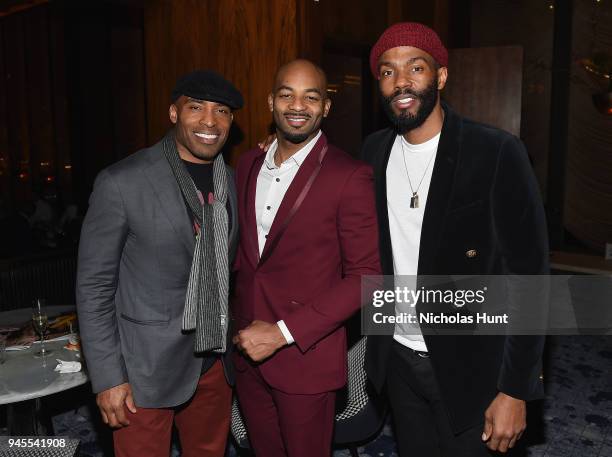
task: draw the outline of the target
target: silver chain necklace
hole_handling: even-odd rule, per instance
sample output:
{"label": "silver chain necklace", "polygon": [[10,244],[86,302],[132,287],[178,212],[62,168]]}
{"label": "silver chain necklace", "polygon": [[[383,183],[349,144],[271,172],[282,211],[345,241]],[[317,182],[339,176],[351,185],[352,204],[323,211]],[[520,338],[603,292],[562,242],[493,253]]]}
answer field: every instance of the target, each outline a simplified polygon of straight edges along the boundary
{"label": "silver chain necklace", "polygon": [[410,201],[410,208],[419,208],[419,197],[418,192],[429,167],[435,154],[435,150],[431,155],[424,172],[415,191],[412,186],[405,157],[404,144],[405,140],[403,136],[400,135],[400,142],[402,153],[403,161],[410,188],[412,195]]}

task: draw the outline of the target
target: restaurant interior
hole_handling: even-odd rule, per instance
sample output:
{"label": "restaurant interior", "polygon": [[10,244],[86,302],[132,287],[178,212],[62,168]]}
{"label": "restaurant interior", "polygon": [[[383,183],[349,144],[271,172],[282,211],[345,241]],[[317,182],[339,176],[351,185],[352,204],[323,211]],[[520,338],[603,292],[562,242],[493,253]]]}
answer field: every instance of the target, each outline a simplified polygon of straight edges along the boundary
{"label": "restaurant interior", "polygon": [[[96,175],[107,166],[159,140],[170,127],[168,112],[172,87],[178,77],[194,69],[213,69],[232,81],[244,96],[245,108],[237,111],[223,155],[234,166],[241,154],[268,136],[272,127],[267,101],[277,67],[300,56],[318,63],[327,73],[333,108],[322,126],[330,141],[357,157],[363,137],[388,125],[368,62],[369,50],[388,25],[404,21],[419,21],[435,29],[449,49],[449,80],[442,96],[461,115],[510,131],[524,142],[544,201],[548,225],[551,267],[555,275],[588,275],[609,280],[606,294],[612,289],[612,0],[4,0],[0,0],[0,339],[0,437],[29,436],[66,437],[74,446],[65,455],[112,456],[111,433],[101,422],[84,366],[73,370],[70,362],[80,361],[74,291],[80,230]],[[612,332],[551,335],[547,340],[544,376],[547,397],[531,406],[522,455],[545,457],[612,457]],[[390,419],[383,417],[376,430],[354,443],[336,443],[334,456],[397,456]],[[32,302],[48,310],[47,344],[57,353],[43,370],[33,363],[38,338],[31,320]],[[249,455],[235,435],[229,442],[226,456]],[[66,367],[55,371],[55,357],[67,361]],[[172,455],[180,455],[180,443],[174,442]]]}

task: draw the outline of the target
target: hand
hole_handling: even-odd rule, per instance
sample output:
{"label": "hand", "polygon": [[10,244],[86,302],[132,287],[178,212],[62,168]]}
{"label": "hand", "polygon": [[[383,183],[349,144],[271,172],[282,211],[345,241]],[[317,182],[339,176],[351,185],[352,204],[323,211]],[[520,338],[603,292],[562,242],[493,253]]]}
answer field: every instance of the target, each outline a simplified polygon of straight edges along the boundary
{"label": "hand", "polygon": [[234,344],[252,360],[255,362],[261,361],[271,356],[279,349],[286,345],[287,341],[276,323],[272,324],[263,321],[255,320],[246,328],[238,332],[233,339]]}
{"label": "hand", "polygon": [[124,383],[103,391],[97,394],[96,401],[102,416],[103,422],[113,428],[120,428],[130,424],[125,412],[125,406],[132,414],[137,412],[129,383]]}
{"label": "hand", "polygon": [[270,146],[276,139],[276,134],[271,134],[264,140],[258,143],[259,148],[265,150],[263,151],[267,152]]}
{"label": "hand", "polygon": [[516,442],[522,435],[526,427],[526,406],[525,401],[517,399],[500,392],[485,411],[485,421],[482,439],[490,450],[505,453],[508,449],[513,448]]}

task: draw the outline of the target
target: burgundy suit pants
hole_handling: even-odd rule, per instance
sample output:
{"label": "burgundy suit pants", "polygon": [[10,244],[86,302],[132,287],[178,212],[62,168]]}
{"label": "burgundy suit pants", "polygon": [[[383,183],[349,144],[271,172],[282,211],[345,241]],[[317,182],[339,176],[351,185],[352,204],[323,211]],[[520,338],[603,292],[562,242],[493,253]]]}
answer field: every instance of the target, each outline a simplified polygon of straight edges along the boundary
{"label": "burgundy suit pants", "polygon": [[236,387],[241,409],[246,423],[249,440],[256,457],[329,457],[331,453],[335,408],[336,392],[327,392],[316,394],[288,394],[275,389],[268,385],[262,376],[258,367],[249,364],[245,371],[236,370]]}

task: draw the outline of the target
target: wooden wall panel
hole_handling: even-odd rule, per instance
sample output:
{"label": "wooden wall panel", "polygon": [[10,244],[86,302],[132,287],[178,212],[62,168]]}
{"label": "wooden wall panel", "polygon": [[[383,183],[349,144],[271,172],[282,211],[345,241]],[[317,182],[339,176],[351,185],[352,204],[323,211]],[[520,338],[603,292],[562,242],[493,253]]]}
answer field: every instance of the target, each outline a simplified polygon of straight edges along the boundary
{"label": "wooden wall panel", "polygon": [[145,4],[145,58],[147,86],[148,142],[155,143],[169,129],[168,110],[170,93],[177,77],[194,69],[201,68],[213,69],[222,74],[239,88],[245,98],[245,108],[235,113],[235,127],[228,150],[228,161],[233,164],[241,152],[252,147],[266,134],[271,118],[267,105],[266,98],[271,88],[275,71],[283,63],[297,56],[296,0],[225,0],[221,2],[214,0],[187,0],[179,2],[164,0],[154,0]]}
{"label": "wooden wall panel", "polygon": [[[449,74],[446,87],[442,95],[458,113],[468,118],[507,130],[515,135],[520,136],[521,114],[522,68],[522,47],[492,47],[490,48],[472,48],[451,50],[449,54]],[[479,71],[471,71],[474,69],[482,69]]]}
{"label": "wooden wall panel", "polygon": [[113,99],[113,126],[115,150],[115,156],[119,158],[124,157],[143,147],[146,143],[146,91],[144,81],[144,51],[142,15],[140,11],[120,11],[113,12],[113,16],[121,14],[121,21],[110,30],[110,64],[113,69],[111,76],[111,87]]}
{"label": "wooden wall panel", "polygon": [[541,2],[502,0],[471,0],[469,41],[464,47],[472,47],[523,46],[523,79],[521,125],[521,138],[524,142],[530,155],[543,197],[546,202],[548,168],[551,96],[551,75],[554,17],[554,12]]}
{"label": "wooden wall panel", "polygon": [[298,1],[299,55],[320,63],[325,42],[330,42],[355,45],[371,46],[385,29],[392,23],[399,21],[402,14],[402,0],[391,0],[374,2],[369,0],[336,0],[323,2],[305,1]]}

